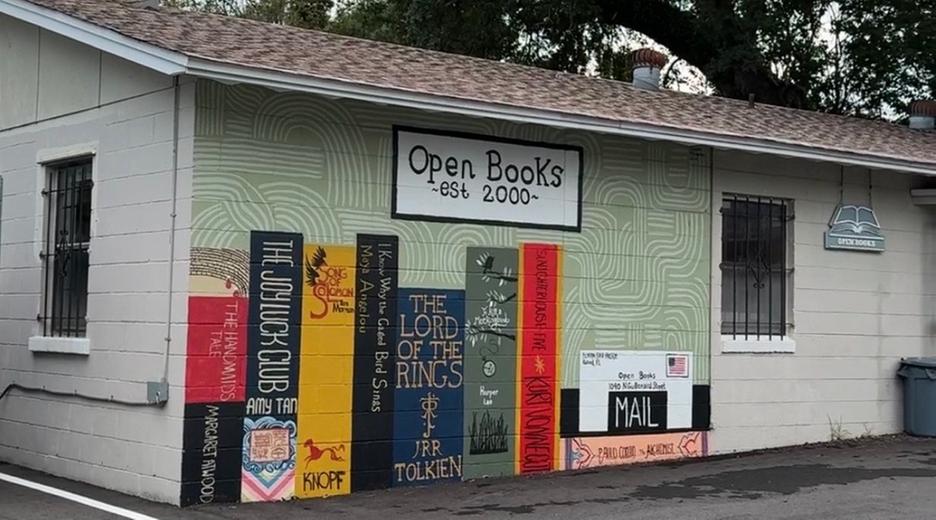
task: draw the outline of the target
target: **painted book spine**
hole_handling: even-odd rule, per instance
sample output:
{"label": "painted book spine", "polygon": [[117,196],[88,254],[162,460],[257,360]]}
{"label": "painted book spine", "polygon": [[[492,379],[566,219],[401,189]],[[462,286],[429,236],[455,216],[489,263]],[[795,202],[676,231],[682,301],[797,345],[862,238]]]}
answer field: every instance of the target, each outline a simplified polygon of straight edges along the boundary
{"label": "painted book spine", "polygon": [[247,380],[243,451],[241,498],[243,502],[285,500],[293,497],[296,460],[296,424],[302,292],[302,265],[303,235],[292,233],[253,231],[251,237]]}
{"label": "painted book spine", "polygon": [[351,491],[386,488],[392,483],[396,327],[397,311],[399,251],[398,238],[394,236],[359,234],[357,238],[354,338],[353,396],[352,403]]}
{"label": "painted book spine", "polygon": [[522,244],[521,251],[520,292],[521,296],[521,333],[519,363],[520,400],[518,410],[518,474],[548,471],[559,468],[558,408],[559,404],[559,375],[560,303],[561,250],[559,246],[550,244]]}
{"label": "painted book spine", "polygon": [[181,505],[186,505],[236,501],[240,499],[242,423],[244,415],[247,300],[239,295],[226,296],[191,296],[189,301],[185,390],[185,420],[184,424]]}
{"label": "painted book spine", "polygon": [[313,245],[304,247],[301,352],[299,379],[298,447],[295,495],[302,498],[340,495],[350,493],[352,381],[354,350],[355,267],[356,249],[352,246]]}
{"label": "painted book spine", "polygon": [[465,431],[464,435],[465,477],[497,476],[514,474],[516,423],[516,401],[518,293],[519,257],[517,248],[500,248],[469,247],[467,251],[466,270],[465,323]]}
{"label": "painted book spine", "polygon": [[461,480],[463,473],[463,386],[464,338],[463,333],[464,291],[431,289],[401,289],[399,294],[395,381],[395,406],[393,486],[426,484],[444,480]]}

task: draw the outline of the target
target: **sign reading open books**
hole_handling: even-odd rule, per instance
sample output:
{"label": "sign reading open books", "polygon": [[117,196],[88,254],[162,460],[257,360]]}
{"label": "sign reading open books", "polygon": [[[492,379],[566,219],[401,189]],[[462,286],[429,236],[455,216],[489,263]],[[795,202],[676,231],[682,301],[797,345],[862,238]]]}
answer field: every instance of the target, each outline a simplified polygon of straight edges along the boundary
{"label": "sign reading open books", "polygon": [[880,225],[872,208],[867,206],[846,204],[840,204],[836,209],[829,224],[829,229],[825,234],[824,244],[826,249],[880,252],[885,250],[885,240],[881,232]]}
{"label": "sign reading open books", "polygon": [[443,131],[395,127],[392,214],[393,218],[450,222],[465,222],[575,231],[581,230],[581,184],[583,153],[582,147]]}

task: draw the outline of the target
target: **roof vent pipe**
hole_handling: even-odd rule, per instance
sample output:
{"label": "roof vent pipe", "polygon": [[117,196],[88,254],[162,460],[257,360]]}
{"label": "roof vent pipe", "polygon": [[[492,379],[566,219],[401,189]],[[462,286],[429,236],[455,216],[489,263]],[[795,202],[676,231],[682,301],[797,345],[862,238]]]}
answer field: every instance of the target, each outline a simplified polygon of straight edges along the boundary
{"label": "roof vent pipe", "polygon": [[936,126],[936,100],[918,100],[910,103],[909,108],[909,116],[910,114],[909,124],[910,128],[915,129],[928,130],[932,131]]}
{"label": "roof vent pipe", "polygon": [[635,87],[646,90],[658,90],[660,87],[660,82],[661,70],[668,60],[666,55],[653,49],[647,48],[642,48],[635,51],[631,54],[633,83]]}

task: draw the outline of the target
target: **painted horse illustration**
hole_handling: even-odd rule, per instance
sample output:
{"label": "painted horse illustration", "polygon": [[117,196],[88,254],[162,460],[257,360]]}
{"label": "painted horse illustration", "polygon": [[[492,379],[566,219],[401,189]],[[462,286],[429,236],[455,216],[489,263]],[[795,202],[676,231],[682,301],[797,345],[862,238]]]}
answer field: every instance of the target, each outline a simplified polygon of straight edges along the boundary
{"label": "painted horse illustration", "polygon": [[338,454],[339,452],[344,453],[346,447],[341,443],[336,447],[331,447],[319,448],[311,438],[305,441],[304,446],[308,449],[309,453],[305,460],[307,465],[313,461],[320,460],[327,452],[331,461],[344,461],[343,457]]}

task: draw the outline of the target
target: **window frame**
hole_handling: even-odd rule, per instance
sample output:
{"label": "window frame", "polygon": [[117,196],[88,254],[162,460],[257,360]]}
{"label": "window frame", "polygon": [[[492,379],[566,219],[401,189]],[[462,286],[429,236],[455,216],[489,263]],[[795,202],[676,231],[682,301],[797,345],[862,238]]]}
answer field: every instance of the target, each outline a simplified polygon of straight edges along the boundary
{"label": "window frame", "polygon": [[[39,232],[42,287],[38,317],[40,337],[30,340],[30,350],[58,352],[71,352],[76,344],[78,353],[87,353],[87,319],[90,265],[90,247],[94,232],[95,188],[96,155],[92,152],[40,163],[42,187],[40,191],[42,217]],[[68,260],[77,252],[78,260],[71,260],[73,270],[77,262],[80,273],[78,285],[67,286],[62,278],[56,275],[58,260],[63,253]],[[68,222],[59,219],[72,211],[73,218]],[[76,286],[81,286],[76,297]],[[63,233],[65,240],[58,241]],[[63,182],[67,183],[65,187],[59,186]],[[40,338],[44,341],[32,341]]]}
{"label": "window frame", "polygon": [[[792,328],[793,276],[793,241],[794,200],[783,197],[724,192],[719,199],[720,236],[719,249],[720,258],[719,269],[721,296],[718,320],[723,352],[795,352],[795,343],[789,334]],[[737,271],[739,267],[744,270],[746,281],[751,260],[740,263],[726,261],[728,242],[749,243],[764,240],[759,237],[763,227],[767,228],[767,262],[761,261],[766,267],[758,270],[767,274],[767,312],[766,323],[760,322],[763,312],[760,306],[763,299],[762,287],[757,288],[754,297],[757,303],[756,322],[750,322],[750,310],[743,310],[743,322],[738,320],[738,308]],[[758,205],[755,214],[745,213],[744,241],[738,239],[738,228],[734,227],[729,235],[730,226],[738,226],[738,219],[726,215],[732,203]],[[777,254],[774,250],[778,240],[774,235],[777,231],[773,226],[779,221],[779,246],[784,249]],[[779,306],[775,311],[772,307],[776,290]],[[779,271],[779,288],[774,283],[774,274]],[[755,222],[753,238],[746,238],[752,229],[751,222]],[[763,248],[757,246],[755,256],[764,254]],[[743,305],[749,305],[751,301],[746,292]],[[760,212],[763,205],[768,207],[766,215]],[[773,215],[778,205],[781,209],[779,215]],[[734,297],[732,302],[726,301],[729,293]],[[733,318],[730,322],[724,318],[730,314]],[[762,223],[755,223],[766,219],[767,227]]]}

